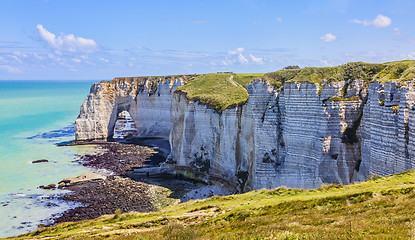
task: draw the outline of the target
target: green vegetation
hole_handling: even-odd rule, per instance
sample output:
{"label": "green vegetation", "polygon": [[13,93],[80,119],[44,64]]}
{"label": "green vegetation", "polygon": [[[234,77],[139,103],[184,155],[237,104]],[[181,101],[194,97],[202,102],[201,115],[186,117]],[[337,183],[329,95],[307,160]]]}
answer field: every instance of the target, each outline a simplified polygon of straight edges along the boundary
{"label": "green vegetation", "polygon": [[[211,107],[220,113],[224,110],[246,102],[248,98],[248,94],[245,88],[238,82],[235,79],[235,74],[229,73],[219,73],[215,74],[208,74],[195,76],[190,79],[187,84],[177,88],[176,92],[180,92],[185,93],[188,99],[196,100]],[[245,75],[240,77],[236,77],[241,82],[247,81]]]}
{"label": "green vegetation", "polygon": [[360,101],[360,98],[357,96],[352,96],[348,98],[344,98],[339,96],[332,96],[334,97],[330,97],[330,98],[326,100],[329,101],[334,101],[332,102],[341,101]]}
{"label": "green vegetation", "polygon": [[275,72],[266,74],[264,78],[271,81],[274,85],[278,86],[286,82],[304,82],[319,83],[326,82],[345,81],[349,80],[362,79],[368,81],[372,80],[375,75],[387,66],[384,64],[374,64],[359,62],[353,62],[347,64],[335,67],[324,67],[320,68],[314,67],[309,67],[301,69],[295,70],[282,70]]}
{"label": "green vegetation", "polygon": [[318,189],[311,190],[289,189],[282,187],[271,190],[258,190],[239,195],[223,196],[218,196],[203,200],[198,200],[176,205],[169,206],[157,212],[149,213],[128,213],[115,216],[104,216],[97,219],[73,223],[63,223],[53,227],[41,228],[37,231],[17,237],[17,239],[102,239],[106,238],[115,239],[320,239],[414,239],[415,233],[415,170],[385,177],[373,177],[368,181],[351,185],[325,184]]}
{"label": "green vegetation", "polygon": [[264,75],[266,75],[263,73],[251,73],[247,74],[237,74],[234,76],[234,80],[244,87],[246,88],[247,84],[256,80],[262,80]]}
{"label": "green vegetation", "polygon": [[342,81],[361,79],[368,82],[375,81],[384,82],[393,80],[402,82],[414,79],[415,77],[415,61],[411,60],[406,60],[404,61],[392,62],[381,64],[373,64],[361,62],[354,62],[334,67],[321,67],[323,68],[311,67],[294,70],[282,70],[275,72],[265,74],[264,79],[278,87],[282,85],[286,82],[309,82],[316,83]]}
{"label": "green vegetation", "polygon": [[399,111],[399,106],[398,105],[396,106],[391,106],[391,109],[396,113],[400,112]]}
{"label": "green vegetation", "polygon": [[373,80],[378,81],[382,83],[384,83],[391,80],[396,80],[402,82],[413,80],[415,77],[415,61],[409,60],[404,60],[406,61],[401,61],[385,63],[386,67],[375,76]]}
{"label": "green vegetation", "polygon": [[297,65],[289,65],[291,66],[287,66],[283,68],[284,70],[295,69],[299,69],[301,68]]}

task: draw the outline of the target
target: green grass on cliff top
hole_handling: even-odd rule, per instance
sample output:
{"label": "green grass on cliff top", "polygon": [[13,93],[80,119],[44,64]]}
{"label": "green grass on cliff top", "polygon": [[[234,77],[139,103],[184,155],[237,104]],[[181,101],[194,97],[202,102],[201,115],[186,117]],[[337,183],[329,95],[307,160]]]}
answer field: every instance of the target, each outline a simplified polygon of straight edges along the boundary
{"label": "green grass on cliff top", "polygon": [[282,70],[265,74],[265,80],[276,86],[280,86],[287,82],[308,82],[317,83],[343,81],[361,79],[369,82],[376,81],[383,83],[390,81],[398,81],[403,82],[415,79],[415,61],[409,60],[401,61],[379,64],[375,64],[360,62],[354,62],[334,67],[325,67],[319,68],[315,67],[311,67],[295,70]]}
{"label": "green grass on cliff top", "polygon": [[104,216],[97,219],[73,223],[64,223],[13,238],[14,239],[166,239],[323,239],[415,239],[415,171],[411,170],[403,173],[380,178],[374,178],[365,182],[348,185],[324,185],[318,189],[312,190],[288,189],[283,187],[271,190],[258,190],[238,195],[218,196],[203,200],[198,200],[176,205],[169,206],[157,212],[149,213],[129,213],[120,215]]}
{"label": "green grass on cliff top", "polygon": [[389,81],[398,81],[403,82],[415,79],[415,61],[409,60],[392,62],[380,64],[375,64],[360,62],[354,62],[334,67],[310,67],[299,69],[281,70],[264,74],[260,73],[242,74],[226,73],[222,73],[199,75],[195,75],[188,79],[187,84],[178,88],[177,91],[185,93],[189,99],[196,100],[213,108],[220,113],[224,110],[246,102],[248,98],[246,87],[248,83],[257,80],[267,81],[278,88],[282,87],[286,82],[307,82],[323,84],[330,82],[361,79],[367,82],[378,81],[382,83]]}
{"label": "green grass on cliff top", "polygon": [[177,88],[176,92],[181,92],[185,94],[188,99],[196,100],[211,107],[220,113],[224,110],[246,102],[248,98],[248,94],[246,90],[246,84],[253,80],[254,76],[239,76],[232,73],[218,73],[216,74],[207,74],[195,76],[189,80],[186,84]]}

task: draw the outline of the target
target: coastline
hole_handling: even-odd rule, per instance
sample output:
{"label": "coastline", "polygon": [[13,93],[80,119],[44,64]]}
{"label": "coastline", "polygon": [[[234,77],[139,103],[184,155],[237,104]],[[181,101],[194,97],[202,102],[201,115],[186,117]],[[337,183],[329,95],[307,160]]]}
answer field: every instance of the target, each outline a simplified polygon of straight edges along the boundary
{"label": "coastline", "polygon": [[169,205],[194,199],[207,198],[216,195],[227,195],[233,192],[220,187],[209,185],[175,175],[167,174],[154,174],[145,176],[134,174],[134,169],[144,169],[158,166],[164,161],[168,154],[166,147],[165,140],[159,139],[145,139],[131,138],[127,140],[115,141],[105,141],[77,142],[68,143],[66,147],[77,145],[91,145],[98,150],[95,154],[87,154],[80,157],[79,163],[100,173],[108,173],[101,179],[88,179],[65,186],[61,184],[60,188],[72,191],[58,199],[70,202],[76,202],[82,205],[64,212],[54,217],[48,227],[60,223],[93,219],[104,215],[113,214],[117,211],[124,213],[129,212],[149,212],[159,210]]}

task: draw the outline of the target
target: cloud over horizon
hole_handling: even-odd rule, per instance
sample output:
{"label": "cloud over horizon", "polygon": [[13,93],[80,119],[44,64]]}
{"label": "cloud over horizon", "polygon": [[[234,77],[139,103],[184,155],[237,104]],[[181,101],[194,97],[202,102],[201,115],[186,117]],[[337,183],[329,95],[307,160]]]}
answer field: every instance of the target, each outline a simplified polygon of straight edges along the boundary
{"label": "cloud over horizon", "polygon": [[98,45],[94,40],[81,37],[77,37],[72,34],[67,34],[61,33],[58,37],[54,34],[45,29],[42,24],[37,24],[37,28],[39,32],[40,36],[49,46],[56,51],[60,52],[64,51],[65,52],[79,52],[90,53],[98,50]]}
{"label": "cloud over horizon", "polygon": [[264,62],[264,58],[260,57],[255,57],[251,52],[249,55],[249,59],[243,55],[243,52],[245,52],[245,49],[241,47],[237,48],[238,49],[228,51],[228,56],[226,56],[225,60],[222,61],[222,65],[227,66],[237,64],[251,64],[262,65],[266,62]]}

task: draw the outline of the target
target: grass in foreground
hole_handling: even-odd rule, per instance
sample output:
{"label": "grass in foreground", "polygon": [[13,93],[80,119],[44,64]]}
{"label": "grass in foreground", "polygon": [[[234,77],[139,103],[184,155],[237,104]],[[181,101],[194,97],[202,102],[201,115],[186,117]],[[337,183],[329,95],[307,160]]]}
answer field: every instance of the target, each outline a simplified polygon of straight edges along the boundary
{"label": "grass in foreground", "polygon": [[93,220],[74,223],[65,223],[20,236],[16,239],[101,239],[105,238],[118,239],[411,239],[415,238],[415,171],[411,170],[404,173],[374,179],[350,185],[324,185],[318,189],[312,190],[288,189],[283,187],[272,190],[259,190],[242,194],[199,200],[171,206],[155,213],[131,213],[106,216]]}

